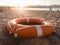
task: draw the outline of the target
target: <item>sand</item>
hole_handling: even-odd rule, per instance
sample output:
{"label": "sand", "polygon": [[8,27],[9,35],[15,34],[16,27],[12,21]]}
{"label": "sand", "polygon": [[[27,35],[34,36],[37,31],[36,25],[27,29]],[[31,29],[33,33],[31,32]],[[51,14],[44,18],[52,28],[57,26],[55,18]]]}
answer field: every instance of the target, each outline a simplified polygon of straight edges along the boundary
{"label": "sand", "polygon": [[15,39],[13,35],[10,35],[6,29],[7,21],[8,21],[15,18],[19,18],[24,17],[22,18],[27,17],[35,17],[40,18],[41,17],[45,19],[46,20],[52,21],[52,22],[56,24],[56,26],[60,26],[60,11],[51,11],[53,12],[47,11],[40,11],[34,10],[30,11],[32,10],[28,11],[29,10],[21,11],[9,9],[7,10],[8,9],[1,11],[0,12],[0,45],[60,45],[60,29],[58,28],[54,29],[57,31],[49,36],[45,37],[40,38],[42,37],[36,38],[21,38],[19,37]]}

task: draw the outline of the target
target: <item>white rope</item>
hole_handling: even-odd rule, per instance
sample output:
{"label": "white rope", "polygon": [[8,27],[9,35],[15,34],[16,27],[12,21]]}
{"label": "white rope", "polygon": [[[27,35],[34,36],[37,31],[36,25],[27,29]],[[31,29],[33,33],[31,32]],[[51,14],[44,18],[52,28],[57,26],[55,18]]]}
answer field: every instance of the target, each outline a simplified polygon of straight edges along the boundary
{"label": "white rope", "polygon": [[8,24],[10,28],[11,30],[12,28],[10,24],[8,20]]}
{"label": "white rope", "polygon": [[16,31],[26,28],[30,27],[32,26],[24,26],[26,27],[17,28]]}

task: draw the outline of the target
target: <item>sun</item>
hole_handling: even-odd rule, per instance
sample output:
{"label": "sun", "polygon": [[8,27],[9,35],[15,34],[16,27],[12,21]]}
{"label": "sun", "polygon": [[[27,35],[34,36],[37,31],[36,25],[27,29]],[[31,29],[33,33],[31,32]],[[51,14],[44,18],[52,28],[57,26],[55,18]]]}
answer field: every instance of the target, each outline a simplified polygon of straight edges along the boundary
{"label": "sun", "polygon": [[29,4],[31,3],[26,2],[29,0],[16,0],[16,5],[21,7],[21,8],[28,5]]}
{"label": "sun", "polygon": [[27,6],[27,4],[25,4],[21,3],[20,5],[19,3],[20,8],[24,8],[22,7]]}
{"label": "sun", "polygon": [[29,5],[40,5],[41,3],[41,5],[45,4],[49,4],[50,3],[46,3],[49,1],[41,0],[6,0],[8,1],[3,1],[0,5],[5,5],[14,6],[18,6],[23,7]]}

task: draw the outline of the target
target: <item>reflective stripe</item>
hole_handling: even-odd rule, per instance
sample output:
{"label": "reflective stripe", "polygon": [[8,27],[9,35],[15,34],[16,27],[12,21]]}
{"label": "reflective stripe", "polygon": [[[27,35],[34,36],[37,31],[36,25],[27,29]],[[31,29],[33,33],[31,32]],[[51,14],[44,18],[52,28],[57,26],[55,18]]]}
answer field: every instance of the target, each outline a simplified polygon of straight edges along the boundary
{"label": "reflective stripe", "polygon": [[42,36],[42,29],[40,25],[36,25],[37,33],[38,33],[38,37],[41,36]]}
{"label": "reflective stripe", "polygon": [[29,23],[29,18],[27,18],[27,23]]}
{"label": "reflective stripe", "polygon": [[12,34],[11,30],[9,33]]}
{"label": "reflective stripe", "polygon": [[10,28],[11,30],[12,28],[10,24],[8,20],[8,24]]}
{"label": "reflective stripe", "polygon": [[15,38],[19,37],[18,36],[15,32],[14,37]]}

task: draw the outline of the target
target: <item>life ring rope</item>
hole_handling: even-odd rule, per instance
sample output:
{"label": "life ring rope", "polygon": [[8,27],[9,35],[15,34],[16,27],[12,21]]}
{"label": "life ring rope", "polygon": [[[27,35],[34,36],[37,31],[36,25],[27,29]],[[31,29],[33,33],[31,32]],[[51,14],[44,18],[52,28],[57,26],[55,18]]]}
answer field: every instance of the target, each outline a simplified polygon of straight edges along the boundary
{"label": "life ring rope", "polygon": [[16,31],[18,31],[22,29],[32,27],[30,26],[24,26],[26,27],[17,28]]}
{"label": "life ring rope", "polygon": [[12,30],[11,24],[10,24],[8,20],[8,24],[11,30]]}

